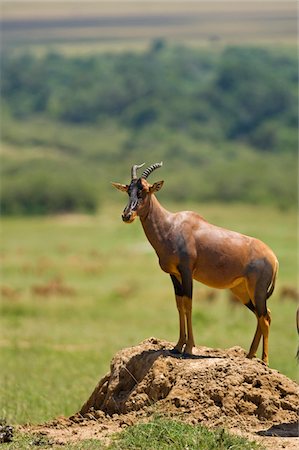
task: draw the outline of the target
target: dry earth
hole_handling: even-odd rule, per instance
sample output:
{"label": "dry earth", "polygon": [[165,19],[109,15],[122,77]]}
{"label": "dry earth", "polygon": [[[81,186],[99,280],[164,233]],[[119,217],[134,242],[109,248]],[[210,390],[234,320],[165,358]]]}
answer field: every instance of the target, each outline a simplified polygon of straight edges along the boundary
{"label": "dry earth", "polygon": [[60,418],[50,423],[36,427],[30,427],[30,431],[42,432],[58,443],[73,442],[83,439],[99,438],[108,443],[112,434],[138,422],[148,420],[155,412],[193,424],[201,423],[209,427],[224,427],[230,431],[260,442],[269,449],[299,449],[298,428],[298,387],[296,383],[277,371],[269,368],[259,360],[249,360],[245,358],[245,351],[239,347],[234,347],[227,350],[213,349],[205,347],[196,348],[194,358],[183,358],[170,352],[173,344],[150,337],[139,345],[119,351],[112,360],[110,372],[100,380],[90,397],[78,413],[69,418]]}

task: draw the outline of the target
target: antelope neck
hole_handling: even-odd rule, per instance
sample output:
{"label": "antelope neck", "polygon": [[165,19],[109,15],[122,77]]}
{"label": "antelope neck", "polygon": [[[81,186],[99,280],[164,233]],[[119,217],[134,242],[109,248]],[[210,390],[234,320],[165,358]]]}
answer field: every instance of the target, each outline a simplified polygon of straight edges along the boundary
{"label": "antelope neck", "polygon": [[171,226],[171,221],[169,220],[172,214],[161,206],[156,197],[152,194],[150,198],[149,203],[144,211],[140,215],[140,219],[145,233],[149,241],[156,251],[165,243],[165,239]]}

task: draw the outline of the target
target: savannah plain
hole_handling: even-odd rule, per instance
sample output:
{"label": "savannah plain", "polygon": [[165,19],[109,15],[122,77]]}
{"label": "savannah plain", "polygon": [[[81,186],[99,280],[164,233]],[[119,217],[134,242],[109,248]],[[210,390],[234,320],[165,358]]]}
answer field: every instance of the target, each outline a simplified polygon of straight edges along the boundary
{"label": "savannah plain", "polygon": [[[24,118],[8,114],[4,111],[1,153],[7,172],[40,161],[46,161],[67,167],[68,163],[82,169],[84,176],[94,178],[94,197],[99,200],[99,206],[90,214],[81,211],[63,212],[42,216],[13,214],[1,215],[1,333],[0,340],[1,416],[13,425],[36,424],[62,416],[68,417],[79,410],[100,378],[107,372],[111,358],[119,349],[136,345],[150,336],[175,342],[178,336],[178,317],[170,278],[160,270],[155,253],[146,240],[140,224],[124,225],[120,216],[127,199],[109,185],[110,181],[128,183],[131,164],[154,163],[163,158],[164,166],[152,177],[166,180],[163,189],[158,195],[164,207],[172,211],[192,209],[212,223],[256,237],[267,243],[277,255],[280,265],[276,289],[268,304],[272,314],[270,337],[270,367],[295,380],[298,372],[296,318],[298,279],[298,244],[296,203],[284,205],[283,201],[243,202],[239,199],[226,202],[189,199],[181,182],[188,176],[188,153],[180,152],[173,159],[165,142],[151,149],[146,147],[124,154],[124,140],[142,143],[147,139],[136,133],[129,137],[126,127],[117,125],[105,130],[96,124],[67,124],[29,115]],[[229,45],[258,47],[292,56],[296,48],[296,2],[216,2],[188,3],[165,2],[155,3],[139,2],[57,3],[3,2],[1,6],[3,50],[19,55],[29,52],[39,58],[51,51],[67,58],[130,52],[140,54],[148,49],[154,39],[162,39],[169,45],[180,45],[217,55]],[[213,290],[195,282],[194,286],[193,315],[196,345],[223,349],[236,346],[248,349],[256,326],[256,319],[248,310],[230,299],[227,292]],[[289,180],[294,186],[296,159],[287,154],[271,154],[261,153],[262,168],[269,159],[272,170],[289,169]],[[28,448],[30,439],[19,438],[18,444],[6,444],[8,448]],[[72,444],[68,448],[97,448],[98,442]],[[99,139],[99,157],[94,159],[94,144],[84,138],[89,135],[93,141]],[[243,142],[232,146],[235,151],[247,150]],[[233,179],[233,173],[227,173],[227,184]],[[176,186],[176,169],[181,186]],[[167,195],[168,181],[172,194]],[[55,127],[60,130],[54,140]],[[277,184],[283,179],[277,174]]]}

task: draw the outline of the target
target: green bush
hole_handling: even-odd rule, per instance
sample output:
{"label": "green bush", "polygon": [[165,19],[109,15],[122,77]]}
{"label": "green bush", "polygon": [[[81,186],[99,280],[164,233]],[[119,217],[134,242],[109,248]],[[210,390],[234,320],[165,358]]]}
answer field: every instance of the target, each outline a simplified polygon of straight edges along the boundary
{"label": "green bush", "polygon": [[24,215],[37,215],[59,213],[64,213],[77,211],[88,212],[95,212],[98,206],[98,199],[93,185],[75,170],[70,169],[66,166],[54,165],[49,162],[40,166],[26,167],[22,167],[23,170],[16,173],[8,173],[2,178],[1,201],[1,210],[2,214]]}

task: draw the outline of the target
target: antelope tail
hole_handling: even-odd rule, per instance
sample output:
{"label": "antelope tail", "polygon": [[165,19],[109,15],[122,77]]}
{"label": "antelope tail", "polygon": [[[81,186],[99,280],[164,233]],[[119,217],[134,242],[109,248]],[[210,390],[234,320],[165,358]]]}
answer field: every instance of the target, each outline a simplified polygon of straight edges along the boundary
{"label": "antelope tail", "polygon": [[271,283],[269,287],[267,292],[267,296],[266,299],[268,299],[273,293],[275,286],[276,279],[278,271],[279,265],[277,259],[275,265],[272,278]]}

